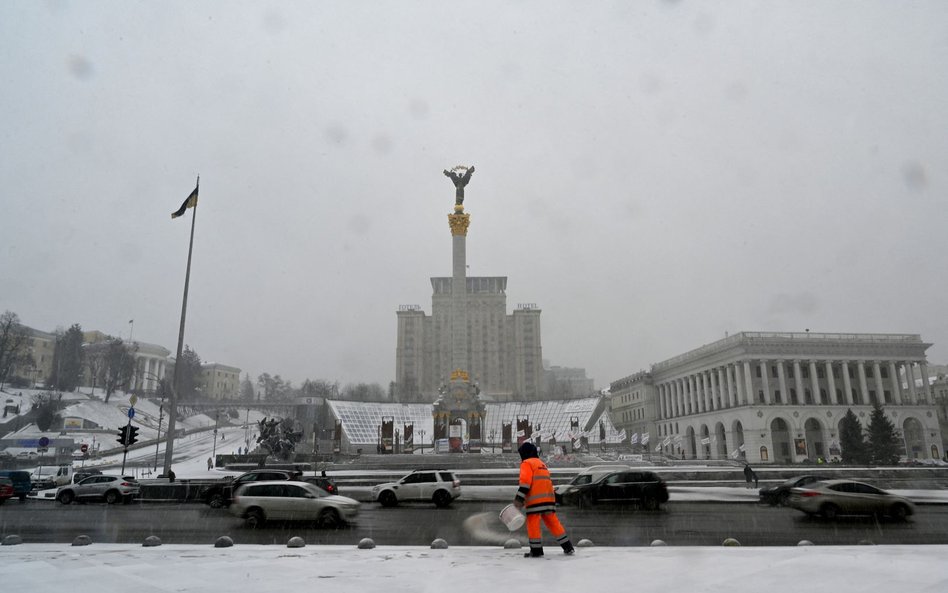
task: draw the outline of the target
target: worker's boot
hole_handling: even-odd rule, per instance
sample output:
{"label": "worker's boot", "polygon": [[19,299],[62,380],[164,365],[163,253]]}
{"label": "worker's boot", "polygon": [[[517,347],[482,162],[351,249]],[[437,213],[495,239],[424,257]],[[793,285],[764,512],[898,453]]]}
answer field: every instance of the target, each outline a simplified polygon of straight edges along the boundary
{"label": "worker's boot", "polygon": [[538,548],[531,548],[529,552],[524,554],[524,558],[535,558],[544,556],[543,548],[542,547]]}
{"label": "worker's boot", "polygon": [[575,553],[575,549],[570,541],[567,541],[561,544],[565,555],[572,555]]}

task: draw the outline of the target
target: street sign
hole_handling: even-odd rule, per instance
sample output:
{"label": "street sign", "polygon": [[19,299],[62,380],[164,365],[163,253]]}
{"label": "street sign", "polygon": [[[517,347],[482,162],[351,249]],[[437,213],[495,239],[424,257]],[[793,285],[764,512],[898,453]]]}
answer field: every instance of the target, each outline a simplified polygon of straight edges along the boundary
{"label": "street sign", "polygon": [[135,414],[135,410],[133,407],[129,408],[129,409],[127,414],[129,419],[130,419],[134,418]]}
{"label": "street sign", "polygon": [[131,406],[134,406],[137,402],[138,400],[137,395],[133,394],[132,394],[129,399]]}
{"label": "street sign", "polygon": [[88,450],[88,445],[86,444],[82,444],[80,448],[81,452],[86,453]]}
{"label": "street sign", "polygon": [[44,436],[40,438],[38,442],[39,448],[46,448],[49,446],[50,442],[49,438]]}

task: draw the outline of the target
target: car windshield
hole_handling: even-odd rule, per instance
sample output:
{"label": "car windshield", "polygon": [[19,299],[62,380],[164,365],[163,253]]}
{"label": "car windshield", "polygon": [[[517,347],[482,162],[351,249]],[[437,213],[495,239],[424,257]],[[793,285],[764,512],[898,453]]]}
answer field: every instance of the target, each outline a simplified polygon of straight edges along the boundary
{"label": "car windshield", "polygon": [[[572,543],[589,538],[595,550],[650,546],[718,548],[729,537],[753,553],[774,546],[805,566],[801,541],[832,551],[868,540],[882,552],[898,544],[927,562],[934,546],[948,545],[948,279],[938,259],[948,251],[948,2],[749,0],[390,2],[223,0],[5,0],[0,12],[0,469],[26,472],[2,507],[1,538],[13,533],[29,544],[70,545],[82,533],[96,544],[138,546],[151,534],[170,544],[205,545],[226,534],[238,548],[283,545],[296,534],[309,546],[427,546],[442,538],[452,550],[516,543],[561,554],[562,533],[535,516],[556,513]],[[247,515],[235,493],[259,482],[312,482],[301,490],[336,512],[323,522]],[[907,501],[856,519],[830,505],[825,485],[797,482],[804,475],[863,482]],[[740,573],[706,574],[723,562],[690,563],[696,581],[735,585]],[[499,513],[513,503],[526,522],[512,532]],[[830,556],[844,579],[858,568]],[[548,478],[553,493],[520,481]]]}

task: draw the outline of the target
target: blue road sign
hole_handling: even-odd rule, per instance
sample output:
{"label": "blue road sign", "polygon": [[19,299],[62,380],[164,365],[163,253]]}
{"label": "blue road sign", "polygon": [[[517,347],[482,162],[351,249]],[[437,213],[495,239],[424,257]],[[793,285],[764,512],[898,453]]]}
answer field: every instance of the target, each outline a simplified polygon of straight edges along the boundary
{"label": "blue road sign", "polygon": [[38,444],[40,448],[44,448],[48,447],[49,443],[49,438],[44,436],[45,437],[41,437],[38,441]]}
{"label": "blue road sign", "polygon": [[135,409],[132,407],[131,406],[128,410],[127,414],[129,419],[135,418],[134,417],[135,413]]}

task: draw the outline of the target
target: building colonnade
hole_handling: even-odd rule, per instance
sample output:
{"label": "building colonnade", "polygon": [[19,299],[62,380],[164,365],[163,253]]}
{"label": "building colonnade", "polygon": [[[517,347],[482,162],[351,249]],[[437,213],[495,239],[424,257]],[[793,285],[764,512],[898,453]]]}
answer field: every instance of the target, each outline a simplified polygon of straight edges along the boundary
{"label": "building colonnade", "polygon": [[[666,379],[655,383],[658,399],[658,420],[677,418],[743,406],[760,405],[915,405],[932,402],[926,362],[883,360],[834,360],[762,359],[737,361]],[[921,387],[916,387],[916,365],[922,382]]]}

